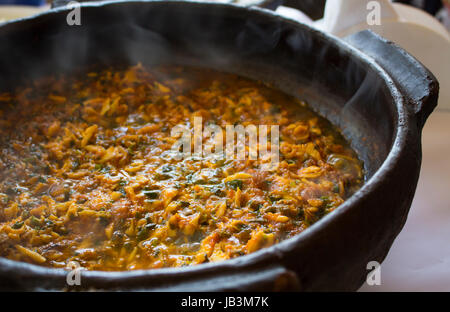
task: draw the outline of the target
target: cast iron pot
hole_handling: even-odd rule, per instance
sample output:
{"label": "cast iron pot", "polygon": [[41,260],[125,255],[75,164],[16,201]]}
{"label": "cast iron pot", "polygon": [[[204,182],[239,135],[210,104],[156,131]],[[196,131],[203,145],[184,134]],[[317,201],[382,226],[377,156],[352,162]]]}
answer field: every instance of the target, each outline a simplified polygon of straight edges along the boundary
{"label": "cast iron pot", "polygon": [[69,26],[66,21],[69,8],[58,8],[37,16],[4,24],[0,28],[0,88],[12,88],[21,82],[57,72],[71,72],[91,65],[134,64],[139,61],[145,64],[179,63],[209,67],[268,82],[287,93],[307,101],[313,109],[339,127],[364,162],[366,177],[365,185],[337,209],[297,236],[249,255],[226,261],[189,267],[121,272],[82,271],[80,286],[69,287],[66,282],[67,271],[18,262],[0,258],[0,288],[7,290],[59,290],[64,289],[214,291],[272,290],[343,291],[358,289],[366,279],[368,262],[382,262],[394,240],[404,225],[415,190],[421,163],[421,131],[425,121],[436,105],[438,94],[438,82],[426,68],[402,49],[371,32],[362,32],[341,40],[280,16],[268,10],[220,4],[173,1],[87,2],[81,6],[81,26]]}

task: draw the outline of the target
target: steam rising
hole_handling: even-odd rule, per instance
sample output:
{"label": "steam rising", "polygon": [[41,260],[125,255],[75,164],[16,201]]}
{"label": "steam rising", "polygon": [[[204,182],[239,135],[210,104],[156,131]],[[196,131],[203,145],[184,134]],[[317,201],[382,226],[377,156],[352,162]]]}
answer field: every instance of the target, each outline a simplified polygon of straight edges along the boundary
{"label": "steam rising", "polygon": [[135,2],[109,4],[104,6],[86,5],[81,8],[82,26],[67,26],[66,21],[67,10],[45,15],[32,20],[7,25],[0,28],[0,88],[6,90],[24,82],[28,82],[41,76],[82,71],[93,66],[135,65],[140,62],[147,66],[158,64],[173,63],[210,67],[264,81],[308,102],[312,108],[340,127],[364,161],[369,174],[373,173],[382,160],[366,149],[368,144],[386,153],[390,146],[392,129],[387,126],[393,122],[382,120],[383,110],[388,109],[382,82],[376,75],[320,34],[315,33],[305,26],[298,26],[266,12],[229,5],[176,2]]}

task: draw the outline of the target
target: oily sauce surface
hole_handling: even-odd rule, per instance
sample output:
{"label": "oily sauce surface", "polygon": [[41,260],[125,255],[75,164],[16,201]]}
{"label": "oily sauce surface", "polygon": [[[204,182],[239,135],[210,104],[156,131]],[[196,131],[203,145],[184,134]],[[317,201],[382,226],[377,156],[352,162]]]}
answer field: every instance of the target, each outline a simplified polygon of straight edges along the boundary
{"label": "oily sauce surface", "polygon": [[[202,69],[179,67],[144,68],[138,65],[124,69],[112,69],[87,73],[78,77],[59,77],[39,80],[14,92],[0,94],[0,256],[50,267],[66,267],[70,261],[76,261],[88,270],[128,270],[183,266],[238,257],[272,245],[300,233],[326,214],[331,212],[360,187],[363,180],[362,164],[336,129],[297,100],[262,84],[233,75]],[[181,124],[192,130],[194,117],[202,117],[203,125],[212,123],[225,129],[226,125],[280,125],[280,160],[275,168],[267,169],[267,159],[245,160],[196,157],[176,160],[170,152],[177,138],[171,136],[171,128]],[[205,145],[212,139],[204,137]]]}

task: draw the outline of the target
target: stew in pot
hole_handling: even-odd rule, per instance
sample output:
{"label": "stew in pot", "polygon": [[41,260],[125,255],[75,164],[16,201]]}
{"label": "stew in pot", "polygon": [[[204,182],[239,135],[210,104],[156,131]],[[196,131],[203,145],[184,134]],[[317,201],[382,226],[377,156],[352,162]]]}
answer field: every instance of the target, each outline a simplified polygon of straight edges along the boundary
{"label": "stew in pot", "polygon": [[[306,104],[264,84],[233,75],[200,68],[165,66],[151,69],[139,65],[125,69],[112,68],[72,77],[65,76],[42,79],[0,96],[0,256],[50,267],[64,268],[73,260],[86,269],[111,271],[184,266],[228,259],[251,253],[298,234],[325,215],[333,211],[360,187],[363,181],[362,164],[336,128],[309,109]],[[267,158],[244,159],[195,155],[180,159],[174,156],[173,147],[179,138],[171,132],[178,125],[183,125],[189,133],[194,133],[194,118],[201,118],[202,125],[216,125],[224,129],[229,125],[279,126],[279,162],[269,167]],[[202,133],[203,146],[208,146],[218,138]],[[271,150],[275,147],[269,136],[265,148]],[[251,148],[245,147],[247,157]]]}

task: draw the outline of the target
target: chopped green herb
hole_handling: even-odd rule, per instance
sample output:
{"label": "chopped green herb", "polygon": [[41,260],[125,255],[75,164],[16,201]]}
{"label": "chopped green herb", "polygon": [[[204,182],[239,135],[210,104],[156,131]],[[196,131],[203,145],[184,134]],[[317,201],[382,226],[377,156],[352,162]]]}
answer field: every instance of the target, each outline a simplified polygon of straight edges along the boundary
{"label": "chopped green herb", "polygon": [[103,167],[103,164],[95,164],[94,170],[95,169],[96,171],[100,171]]}
{"label": "chopped green herb", "polygon": [[226,184],[233,189],[236,190],[239,188],[240,189],[242,189],[243,184],[242,180],[236,179],[237,180],[232,180],[227,182]]}
{"label": "chopped green herb", "polygon": [[19,229],[23,226],[24,222],[22,221],[18,222],[17,222],[11,227],[14,229]]}
{"label": "chopped green herb", "polygon": [[30,225],[34,228],[40,228],[41,224],[41,221],[35,217],[33,215],[30,220]]}
{"label": "chopped green herb", "polygon": [[150,190],[148,191],[144,190],[143,193],[147,198],[151,199],[155,199],[159,198],[160,194],[160,191],[156,190]]}
{"label": "chopped green herb", "polygon": [[186,201],[181,201],[179,202],[180,206],[180,207],[185,208],[190,206],[190,203]]}

